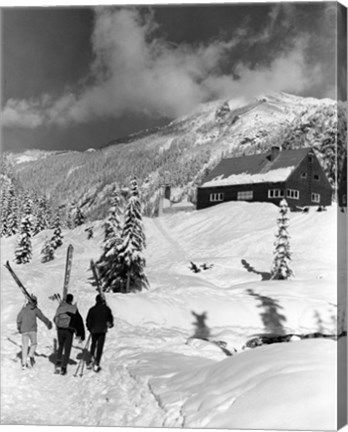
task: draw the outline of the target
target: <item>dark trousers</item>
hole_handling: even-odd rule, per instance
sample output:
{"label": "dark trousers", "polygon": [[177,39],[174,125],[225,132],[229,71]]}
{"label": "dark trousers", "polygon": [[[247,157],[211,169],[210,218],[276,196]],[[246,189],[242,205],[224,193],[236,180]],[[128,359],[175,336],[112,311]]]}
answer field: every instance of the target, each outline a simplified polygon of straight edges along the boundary
{"label": "dark trousers", "polygon": [[91,333],[91,340],[92,338],[90,354],[95,360],[95,364],[99,365],[102,356],[105,339],[106,334],[105,332],[103,333]]}
{"label": "dark trousers", "polygon": [[69,361],[70,355],[73,339],[73,333],[71,330],[63,328],[58,328],[58,344],[57,361],[57,365],[62,365],[60,366],[66,368]]}

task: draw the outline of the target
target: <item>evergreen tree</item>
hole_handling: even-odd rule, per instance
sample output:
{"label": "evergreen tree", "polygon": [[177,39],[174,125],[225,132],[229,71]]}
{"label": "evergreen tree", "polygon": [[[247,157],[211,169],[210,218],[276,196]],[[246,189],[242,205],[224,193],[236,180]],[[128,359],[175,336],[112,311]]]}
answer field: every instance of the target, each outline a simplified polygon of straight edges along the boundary
{"label": "evergreen tree", "polygon": [[24,208],[24,215],[22,219],[19,231],[19,235],[17,247],[15,251],[15,262],[18,264],[23,264],[27,263],[31,260],[32,256],[32,246],[31,241],[32,225],[31,208],[31,204],[28,197]]}
{"label": "evergreen tree", "polygon": [[68,210],[67,219],[67,228],[71,230],[75,228],[74,221],[74,216],[73,212],[75,205],[76,204],[72,203],[69,208]]}
{"label": "evergreen tree", "polygon": [[50,241],[53,248],[56,249],[62,245],[63,243],[62,238],[63,240],[63,236],[62,234],[60,217],[59,210],[58,210],[55,218],[54,225],[54,230],[53,235]]}
{"label": "evergreen tree", "polygon": [[122,284],[122,269],[120,265],[118,257],[119,251],[118,249],[122,243],[121,238],[120,206],[120,198],[118,192],[115,191],[110,200],[111,201],[111,205],[108,218],[104,224],[104,229],[103,252],[97,263],[98,268],[101,281],[105,290],[119,291]]}
{"label": "evergreen tree", "polygon": [[85,221],[85,217],[82,212],[79,206],[76,206],[75,215],[73,221],[74,227],[76,227],[82,225]]}
{"label": "evergreen tree", "polygon": [[9,205],[9,180],[5,175],[1,175],[0,197],[0,201],[1,223],[1,237],[5,237],[9,235],[8,232],[8,227]]}
{"label": "evergreen tree", "polygon": [[[19,222],[18,218],[19,212],[19,206],[17,194],[18,193],[15,188],[13,184],[9,191],[8,213],[7,220],[8,231],[7,235],[9,236],[17,234],[19,227]],[[29,208],[29,212],[30,214],[30,210]]]}
{"label": "evergreen tree", "polygon": [[291,277],[293,273],[289,266],[289,261],[291,261],[290,245],[289,243],[288,224],[289,220],[288,216],[289,208],[286,200],[284,198],[280,203],[280,211],[279,216],[277,220],[278,226],[278,231],[276,237],[274,255],[273,267],[271,271],[271,279],[281,280],[285,280]]}
{"label": "evergreen tree", "polygon": [[87,232],[87,239],[89,239],[93,238],[94,233],[93,230],[93,226],[89,226],[91,227],[88,227],[83,231]]}
{"label": "evergreen tree", "polygon": [[141,212],[141,205],[137,181],[134,177],[131,182],[131,192],[125,212],[125,218],[122,233],[122,243],[119,249],[118,259],[120,264],[121,274],[123,278],[123,288],[126,293],[136,290],[140,290],[148,287],[148,281],[144,272],[146,262],[143,253],[146,246],[145,236]]}
{"label": "evergreen tree", "polygon": [[47,200],[45,196],[44,196],[37,198],[36,205],[36,215],[34,231],[34,236],[45,229],[49,228],[49,218],[48,205]]}
{"label": "evergreen tree", "polygon": [[46,239],[44,246],[41,251],[42,259],[41,257],[41,262],[44,263],[48,262],[54,259],[54,253],[55,249],[52,245],[52,240]]}
{"label": "evergreen tree", "polygon": [[18,231],[18,206],[17,191],[12,179],[5,175],[1,175],[1,180],[1,237],[7,237],[16,234]]}

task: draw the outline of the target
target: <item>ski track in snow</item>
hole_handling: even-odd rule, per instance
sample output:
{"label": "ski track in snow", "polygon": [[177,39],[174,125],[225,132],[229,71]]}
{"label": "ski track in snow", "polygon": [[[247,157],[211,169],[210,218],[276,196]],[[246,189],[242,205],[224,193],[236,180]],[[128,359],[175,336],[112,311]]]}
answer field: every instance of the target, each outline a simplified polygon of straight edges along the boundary
{"label": "ski track in snow", "polygon": [[[74,376],[79,360],[79,355],[86,342],[79,344],[74,340],[70,362],[68,369],[68,375],[63,377],[54,373],[54,364],[48,360],[53,351],[53,346],[44,346],[45,341],[41,340],[35,357],[36,363],[34,367],[25,371],[21,371],[19,357],[7,359],[2,363],[2,371],[7,370],[1,376],[2,394],[7,394],[2,399],[2,423],[9,424],[25,424],[52,425],[52,419],[59,419],[59,425],[73,425],[106,426],[112,424],[116,426],[132,425],[137,426],[161,426],[161,420],[163,413],[145,378],[138,378],[130,373],[128,367],[123,364],[123,358],[114,353],[112,363],[107,364],[107,370],[103,370],[97,374],[91,370],[84,368],[83,375]],[[14,344],[7,339],[2,344],[5,352],[12,352]],[[20,337],[17,333],[11,339],[17,346],[16,352],[20,351]],[[111,331],[107,337],[118,337],[116,330],[114,336]],[[108,349],[103,356],[108,357]],[[4,415],[7,411],[11,416]],[[72,401],[70,395],[76,400]],[[40,409],[44,405],[45,410]]]}

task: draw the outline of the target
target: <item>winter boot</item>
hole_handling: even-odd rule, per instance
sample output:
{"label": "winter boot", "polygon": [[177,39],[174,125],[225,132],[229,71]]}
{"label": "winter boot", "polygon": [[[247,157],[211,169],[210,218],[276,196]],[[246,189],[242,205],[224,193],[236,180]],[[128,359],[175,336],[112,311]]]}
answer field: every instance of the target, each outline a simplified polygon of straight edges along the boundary
{"label": "winter boot", "polygon": [[67,373],[67,368],[66,367],[62,367],[61,370],[60,374],[62,375],[66,375]]}
{"label": "winter boot", "polygon": [[57,362],[55,365],[55,369],[54,373],[56,374],[60,374],[61,372],[61,363],[62,362],[58,361]]}

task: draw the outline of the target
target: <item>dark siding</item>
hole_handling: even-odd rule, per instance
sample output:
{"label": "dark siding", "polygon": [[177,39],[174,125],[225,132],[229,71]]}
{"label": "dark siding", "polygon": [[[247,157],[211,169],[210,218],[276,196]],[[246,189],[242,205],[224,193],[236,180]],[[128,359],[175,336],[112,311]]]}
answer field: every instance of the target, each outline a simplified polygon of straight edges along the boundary
{"label": "dark siding", "polygon": [[[286,189],[295,189],[300,191],[300,196],[299,200],[295,199],[286,198],[290,206],[295,205],[302,207],[305,206],[317,206],[322,205],[326,206],[331,205],[332,193],[332,189],[320,164],[318,160],[314,154],[308,154],[286,181]],[[320,194],[320,202],[318,203],[312,201],[311,197],[312,193]],[[305,179],[301,178],[301,173],[306,173],[307,177]],[[319,180],[315,180],[315,176],[319,176]],[[311,157],[313,161],[309,161]]]}
{"label": "dark siding", "polygon": [[[272,199],[268,198],[268,189],[284,189],[284,183],[261,183],[259,184],[235,185],[214,187],[198,188],[197,193],[197,209],[201,209],[213,206],[220,203],[225,202],[234,201],[238,201],[238,192],[245,191],[253,191],[253,199],[245,201],[252,202],[270,202],[278,205],[282,198],[276,198]],[[224,200],[217,202],[210,202],[210,193],[224,193]]]}

